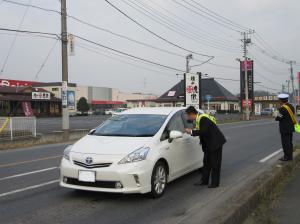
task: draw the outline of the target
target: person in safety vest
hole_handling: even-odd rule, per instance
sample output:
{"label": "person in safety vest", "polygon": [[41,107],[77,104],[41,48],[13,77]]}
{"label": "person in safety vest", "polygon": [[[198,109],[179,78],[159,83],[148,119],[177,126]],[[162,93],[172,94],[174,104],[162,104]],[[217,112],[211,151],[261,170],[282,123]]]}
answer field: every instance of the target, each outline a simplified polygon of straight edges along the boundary
{"label": "person in safety vest", "polygon": [[[280,94],[279,93],[278,98],[280,102],[280,106],[279,113],[275,116],[275,120],[280,122],[279,123],[279,128],[281,136],[282,147],[284,152],[284,156],[279,160],[284,161],[289,161],[293,160],[293,132],[295,131],[294,126],[293,120],[291,116],[294,116],[295,112],[295,111],[294,107],[290,104],[288,102],[289,95],[287,94]],[[289,110],[291,111],[289,114]]]}
{"label": "person in safety vest", "polygon": [[[195,183],[196,186],[209,185],[209,189],[210,188],[215,188],[219,186],[220,182],[220,178],[222,157],[222,148],[226,141],[224,136],[216,124],[216,120],[213,116],[206,114],[199,114],[197,110],[192,105],[185,110],[189,120],[196,122],[195,129],[185,129],[186,133],[190,134],[193,136],[200,136],[200,141],[202,145],[202,148],[204,152],[204,161],[202,174],[202,178],[199,182]],[[209,184],[209,179],[211,176],[211,181],[210,185]]]}

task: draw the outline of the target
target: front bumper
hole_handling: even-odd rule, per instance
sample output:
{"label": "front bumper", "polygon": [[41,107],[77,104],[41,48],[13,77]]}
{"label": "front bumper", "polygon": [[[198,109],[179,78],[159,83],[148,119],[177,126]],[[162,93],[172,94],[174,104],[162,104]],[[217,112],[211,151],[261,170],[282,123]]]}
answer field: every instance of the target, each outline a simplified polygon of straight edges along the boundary
{"label": "front bumper", "polygon": [[[152,163],[148,160],[127,164],[118,165],[117,163],[112,163],[109,167],[89,169],[76,165],[72,161],[66,160],[64,157],[61,162],[60,175],[60,186],[68,188],[91,191],[105,192],[118,193],[146,193],[151,191],[151,187]],[[96,183],[78,181],[79,170],[96,171]],[[121,187],[116,187],[115,183],[120,183]]]}

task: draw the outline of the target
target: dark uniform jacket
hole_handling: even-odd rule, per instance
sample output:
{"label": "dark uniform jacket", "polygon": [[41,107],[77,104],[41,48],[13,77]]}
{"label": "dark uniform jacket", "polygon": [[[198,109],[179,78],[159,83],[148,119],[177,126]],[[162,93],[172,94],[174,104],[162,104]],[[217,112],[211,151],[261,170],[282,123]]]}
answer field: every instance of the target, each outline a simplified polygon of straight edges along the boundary
{"label": "dark uniform jacket", "polygon": [[203,117],[202,116],[200,123],[200,130],[193,130],[192,132],[192,136],[200,136],[200,140],[203,146],[203,149],[208,152],[213,152],[220,149],[226,142],[226,140],[224,136],[220,130],[215,123],[212,122],[209,118]]}
{"label": "dark uniform jacket", "polygon": [[[279,112],[281,115],[282,116],[278,116],[274,119],[277,121],[279,121],[279,125],[280,133],[286,133],[284,134],[292,133],[296,130],[294,130],[294,125],[290,116],[287,110],[283,107],[282,106],[279,110]],[[295,109],[294,108],[291,104],[287,103],[286,105],[288,105],[291,109],[293,113],[295,113]]]}

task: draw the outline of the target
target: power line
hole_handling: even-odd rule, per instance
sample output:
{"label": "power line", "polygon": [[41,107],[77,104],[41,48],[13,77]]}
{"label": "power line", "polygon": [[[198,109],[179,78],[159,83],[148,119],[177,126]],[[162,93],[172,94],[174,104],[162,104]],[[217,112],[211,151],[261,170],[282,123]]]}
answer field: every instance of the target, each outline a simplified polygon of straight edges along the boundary
{"label": "power line", "polygon": [[[228,24],[244,30],[247,31],[251,30],[251,29],[241,25],[221,15],[209,9],[198,2],[197,2],[193,0],[191,0],[193,3],[203,8],[209,12],[208,15],[209,15],[215,18],[219,17],[220,20],[223,20],[227,21]],[[214,14],[216,16],[213,16]],[[213,15],[211,15],[212,13]]]}
{"label": "power line", "polygon": [[[174,78],[174,75],[170,74],[163,73],[163,72],[148,68],[138,65],[134,64],[118,58],[110,56],[106,54],[99,52],[98,50],[92,49],[91,48],[86,46],[83,44],[77,44],[79,47],[86,50],[97,54],[110,59],[121,62],[122,63],[130,65],[136,68],[140,68],[144,70],[149,70],[147,71],[156,72],[153,74],[160,73],[162,75],[168,76],[169,77],[173,76]],[[135,61],[137,60],[131,59]]]}
{"label": "power line", "polygon": [[[207,19],[208,20],[224,27],[225,28],[229,29],[236,32],[241,33],[241,31],[231,27],[232,26],[229,26],[211,18],[202,14],[195,10],[193,9],[200,9],[194,5],[193,5],[188,2],[184,0],[181,0],[186,3],[187,5],[181,4],[183,3],[181,3],[176,0],[170,0],[177,4],[190,11],[202,17]],[[191,8],[187,6],[188,5],[190,6],[194,8]]]}
{"label": "power line", "polygon": [[[147,47],[150,48],[172,55],[181,57],[185,57],[186,56],[171,51],[156,47],[147,43],[140,41],[134,39],[121,34],[119,34],[110,30],[96,25],[83,20],[71,15],[67,15],[67,17],[72,19],[87,26],[94,28],[101,31],[106,32],[110,34],[127,40]],[[24,6],[28,7],[27,6],[44,11],[49,12],[53,12],[59,14],[60,14],[60,12],[55,10],[45,8],[30,4],[30,5],[13,1],[9,0],[5,0],[6,2],[17,5]]]}
{"label": "power line", "polygon": [[0,30],[4,31],[13,32],[21,33],[34,34],[46,35],[51,36],[56,36],[57,39],[60,39],[60,35],[59,35],[55,33],[44,32],[36,31],[25,30],[13,29],[6,28],[0,27]]}
{"label": "power line", "polygon": [[110,1],[106,0],[104,0],[116,10],[122,14],[130,20],[136,24],[140,27],[148,32],[153,35],[167,43],[178,48],[188,52],[191,53],[202,56],[214,58],[214,56],[212,56],[200,53],[190,50],[187,49],[177,44],[172,42],[161,36],[157,34],[145,26],[143,25],[139,22],[128,15],[113,4]]}
{"label": "power line", "polygon": [[50,56],[54,50],[57,45],[58,41],[58,38],[50,49],[43,62],[36,74],[34,80],[37,80],[39,75],[47,62]]}
{"label": "power line", "polygon": [[141,61],[147,62],[147,63],[155,65],[161,67],[171,70],[182,72],[184,72],[183,70],[179,69],[169,66],[165,65],[155,62],[154,62],[150,60],[139,57],[125,52],[112,48],[99,43],[93,41],[76,35],[73,36],[78,38],[82,40],[93,44],[104,48],[114,52],[116,52],[123,55],[140,60]]}
{"label": "power line", "polygon": [[[139,12],[157,23],[166,28],[184,37],[192,40],[205,46],[208,46],[217,49],[225,51],[233,51],[239,49],[233,46],[229,46],[228,43],[218,40],[210,38],[208,38],[193,31],[187,30],[186,26],[178,23],[179,22],[161,13],[145,4],[141,2],[137,3],[133,1],[129,0],[120,0],[124,3]],[[201,42],[205,42],[205,44],[203,43]]]}
{"label": "power line", "polygon": [[[179,16],[176,14],[167,9],[156,2],[155,1],[147,0],[150,1],[152,5],[153,4],[157,6],[160,9],[164,11],[168,14],[177,19],[177,21],[183,22],[181,23],[184,25],[186,25],[192,28],[196,31],[202,30],[201,35],[204,35],[208,37],[206,38],[209,38],[217,40],[222,39],[221,41],[225,43],[232,42],[234,42],[233,41],[220,37],[216,38],[216,34],[213,34],[208,31],[203,29],[199,26],[196,26],[184,18]],[[156,10],[157,12],[159,11],[157,10]],[[165,13],[164,15],[166,16]]]}
{"label": "power line", "polygon": [[3,0],[3,2],[9,3],[21,6],[34,8],[37,9],[44,11],[50,12],[54,12],[60,14],[61,14],[60,11],[55,10],[51,9],[49,9],[37,6],[38,5],[28,4],[23,3],[10,0]]}
{"label": "power line", "polygon": [[[18,33],[16,33],[13,39],[13,41],[12,41],[7,54],[5,58],[1,68],[0,75],[2,75],[6,66],[11,53],[16,42],[18,35]],[[22,26],[29,9],[29,7],[26,7],[26,8],[19,24],[17,28],[18,29],[20,29]],[[32,0],[28,0],[28,4],[30,4]]]}

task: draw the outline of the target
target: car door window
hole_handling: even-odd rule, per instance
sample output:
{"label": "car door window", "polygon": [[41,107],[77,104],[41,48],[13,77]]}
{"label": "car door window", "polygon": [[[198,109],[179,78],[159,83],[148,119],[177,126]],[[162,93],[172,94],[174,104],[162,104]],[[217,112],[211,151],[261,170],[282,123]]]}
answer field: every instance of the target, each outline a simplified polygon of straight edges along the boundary
{"label": "car door window", "polygon": [[169,137],[169,133],[174,130],[178,131],[183,132],[185,127],[182,117],[182,111],[180,111],[173,115],[173,116],[169,122],[162,135],[161,139],[162,141],[168,139]]}
{"label": "car door window", "polygon": [[184,128],[189,128],[193,129],[195,125],[195,122],[189,121],[186,113],[184,111],[182,114],[182,119],[184,124]]}

